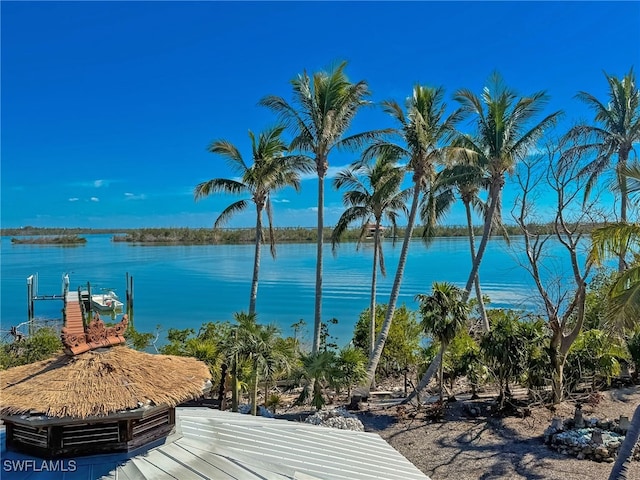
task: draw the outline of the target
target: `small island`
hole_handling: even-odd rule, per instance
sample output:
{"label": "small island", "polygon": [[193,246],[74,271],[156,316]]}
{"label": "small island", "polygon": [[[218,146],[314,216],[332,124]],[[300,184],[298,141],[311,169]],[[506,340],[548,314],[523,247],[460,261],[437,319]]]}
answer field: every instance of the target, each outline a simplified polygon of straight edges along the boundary
{"label": "small island", "polygon": [[74,246],[79,245],[83,245],[87,242],[86,238],[75,235],[63,235],[59,236],[43,236],[23,238],[11,238],[11,244],[25,244],[48,245]]}

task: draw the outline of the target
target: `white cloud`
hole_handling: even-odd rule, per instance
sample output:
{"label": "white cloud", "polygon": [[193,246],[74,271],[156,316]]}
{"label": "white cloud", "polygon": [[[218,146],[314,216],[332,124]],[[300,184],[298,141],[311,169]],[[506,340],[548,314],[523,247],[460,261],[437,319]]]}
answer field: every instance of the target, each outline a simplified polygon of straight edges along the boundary
{"label": "white cloud", "polygon": [[272,199],[272,202],[275,203],[289,203],[291,202],[287,199]]}
{"label": "white cloud", "polygon": [[91,200],[93,202],[99,202],[99,198],[97,197],[91,197],[90,201]]}
{"label": "white cloud", "polygon": [[75,202],[79,200],[79,198],[75,197],[71,197],[73,198],[69,198],[68,201],[71,202]]}
{"label": "white cloud", "polygon": [[128,192],[127,192],[124,194],[127,200],[144,200],[147,198],[145,194],[136,194]]}
{"label": "white cloud", "polygon": [[102,179],[98,179],[93,182],[94,187],[98,188],[108,185],[108,182]]}

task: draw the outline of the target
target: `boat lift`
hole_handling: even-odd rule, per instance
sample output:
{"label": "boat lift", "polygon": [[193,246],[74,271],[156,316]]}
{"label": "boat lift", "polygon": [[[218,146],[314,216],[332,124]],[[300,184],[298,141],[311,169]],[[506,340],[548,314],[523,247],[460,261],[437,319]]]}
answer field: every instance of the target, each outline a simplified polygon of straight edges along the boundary
{"label": "boat lift", "polygon": [[[61,294],[43,295],[38,293],[38,273],[27,276],[27,296],[28,334],[31,335],[34,331],[35,307],[35,301],[40,300],[61,300],[65,303],[70,284],[69,275],[65,273],[62,277]],[[126,277],[127,286],[126,287],[126,296],[125,311],[128,315],[130,325],[133,325],[133,320],[134,288],[133,277],[127,272]],[[90,299],[90,293],[87,299]]]}
{"label": "boat lift", "polygon": [[35,316],[35,300],[64,300],[69,288],[69,275],[65,273],[62,277],[61,295],[38,295],[38,273],[28,276],[27,279],[27,297],[28,321],[29,335],[33,334],[33,323]]}

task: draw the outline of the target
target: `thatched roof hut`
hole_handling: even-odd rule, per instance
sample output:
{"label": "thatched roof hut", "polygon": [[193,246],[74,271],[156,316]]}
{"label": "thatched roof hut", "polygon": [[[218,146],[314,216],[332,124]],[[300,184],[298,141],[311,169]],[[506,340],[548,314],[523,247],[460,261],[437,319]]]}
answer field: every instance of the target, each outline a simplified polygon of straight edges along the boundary
{"label": "thatched roof hut", "polygon": [[11,368],[1,373],[0,380],[0,415],[37,413],[52,417],[70,417],[81,418],[101,416],[149,405],[156,406],[165,405],[171,407],[188,400],[202,396],[204,385],[211,378],[207,365],[193,358],[150,354],[134,350],[124,346],[115,346],[110,348],[89,351],[77,356],[61,355],[48,360]]}

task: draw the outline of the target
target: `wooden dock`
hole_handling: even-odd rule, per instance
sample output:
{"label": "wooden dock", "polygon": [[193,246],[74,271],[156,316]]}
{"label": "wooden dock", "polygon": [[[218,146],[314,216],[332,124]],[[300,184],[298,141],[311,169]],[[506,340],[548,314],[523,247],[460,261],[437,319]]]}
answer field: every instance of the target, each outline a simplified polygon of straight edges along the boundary
{"label": "wooden dock", "polygon": [[106,327],[104,323],[97,314],[85,325],[82,304],[82,300],[78,292],[74,291],[68,291],[65,297],[64,320],[64,326],[61,333],[62,341],[68,354],[72,355],[76,355],[99,348],[125,343],[124,332],[128,324],[128,316],[125,314],[120,322],[111,327]]}

